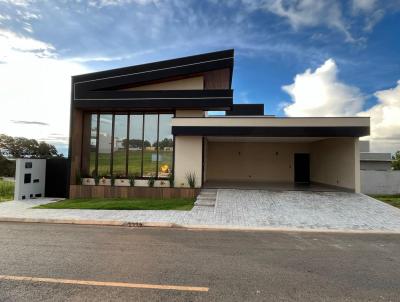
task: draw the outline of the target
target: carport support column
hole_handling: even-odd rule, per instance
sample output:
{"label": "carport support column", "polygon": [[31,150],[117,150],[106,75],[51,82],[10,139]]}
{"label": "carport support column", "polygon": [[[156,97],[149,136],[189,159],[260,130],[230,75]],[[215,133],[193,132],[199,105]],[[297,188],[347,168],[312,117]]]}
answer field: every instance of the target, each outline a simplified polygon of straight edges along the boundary
{"label": "carport support column", "polygon": [[181,187],[183,183],[187,188],[188,184],[186,178],[186,173],[195,173],[196,177],[196,187],[201,187],[202,175],[202,157],[203,149],[202,145],[203,137],[201,136],[175,136],[175,158],[174,169],[175,187]]}
{"label": "carport support column", "polygon": [[354,160],[355,168],[355,193],[359,193],[361,192],[360,185],[360,159],[359,138],[355,138],[354,141],[354,154],[355,162]]}

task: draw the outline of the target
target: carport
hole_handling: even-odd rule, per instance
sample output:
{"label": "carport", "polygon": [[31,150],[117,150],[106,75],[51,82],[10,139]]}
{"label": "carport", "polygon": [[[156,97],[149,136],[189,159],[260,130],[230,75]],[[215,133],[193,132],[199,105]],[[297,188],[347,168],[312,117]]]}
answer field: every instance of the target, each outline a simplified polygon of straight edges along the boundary
{"label": "carport", "polygon": [[315,137],[206,137],[204,147],[204,187],[213,188],[231,188],[254,189],[288,190],[327,191],[335,191],[339,189],[346,189],[351,190],[353,186],[355,159],[355,139],[338,139]]}
{"label": "carport", "polygon": [[[281,118],[264,116],[260,117],[228,117],[180,118],[173,119],[173,133],[176,137],[176,147],[175,156],[178,169],[192,170],[202,175],[202,187],[225,188],[249,188],[322,191],[341,190],[356,192],[360,191],[359,137],[369,133],[369,120],[364,118]],[[199,155],[194,148],[202,144],[201,163],[196,162]],[[180,159],[184,159],[180,168]]]}

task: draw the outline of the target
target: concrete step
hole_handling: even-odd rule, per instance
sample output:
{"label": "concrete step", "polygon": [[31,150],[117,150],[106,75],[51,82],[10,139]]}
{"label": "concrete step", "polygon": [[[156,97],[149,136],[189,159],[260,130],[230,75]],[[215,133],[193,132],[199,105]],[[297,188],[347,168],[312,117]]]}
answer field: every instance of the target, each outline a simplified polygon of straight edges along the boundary
{"label": "concrete step", "polygon": [[195,203],[195,206],[203,206],[214,207],[215,205],[215,201],[198,200],[197,200]]}
{"label": "concrete step", "polygon": [[217,194],[218,193],[210,192],[201,192],[200,191],[199,196],[211,196],[215,197]]}
{"label": "concrete step", "polygon": [[216,200],[217,196],[217,190],[215,189],[202,189],[196,199],[195,205],[198,206],[203,206],[214,207],[215,205]]}

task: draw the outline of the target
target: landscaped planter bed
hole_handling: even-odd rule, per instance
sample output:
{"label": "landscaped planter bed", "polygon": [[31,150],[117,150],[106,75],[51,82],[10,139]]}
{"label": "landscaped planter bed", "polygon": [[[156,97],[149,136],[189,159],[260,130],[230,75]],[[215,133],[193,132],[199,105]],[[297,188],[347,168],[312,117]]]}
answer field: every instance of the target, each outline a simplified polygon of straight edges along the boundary
{"label": "landscaped planter bed", "polygon": [[137,197],[152,198],[195,198],[201,189],[195,188],[179,188],[157,187],[144,187],[134,186],[136,187],[101,185],[101,184],[97,186],[93,185],[70,185],[70,194],[69,198],[133,198]]}

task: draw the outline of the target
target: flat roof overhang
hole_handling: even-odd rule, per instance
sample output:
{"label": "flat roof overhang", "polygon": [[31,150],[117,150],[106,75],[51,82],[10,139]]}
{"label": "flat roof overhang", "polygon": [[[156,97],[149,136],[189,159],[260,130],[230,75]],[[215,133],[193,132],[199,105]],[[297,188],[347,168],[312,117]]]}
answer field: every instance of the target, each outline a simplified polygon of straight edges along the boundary
{"label": "flat roof overhang", "polygon": [[164,91],[82,91],[74,96],[73,106],[78,109],[91,110],[141,110],[139,109],[152,110],[196,109],[207,110],[227,110],[231,109],[233,101],[233,90],[166,90]]}
{"label": "flat roof overhang", "polygon": [[210,117],[206,118],[174,118],[172,124],[172,134],[178,136],[222,136],[227,137],[231,136],[252,137],[362,137],[370,134],[370,122],[368,117],[340,117],[294,118],[254,117]]}

